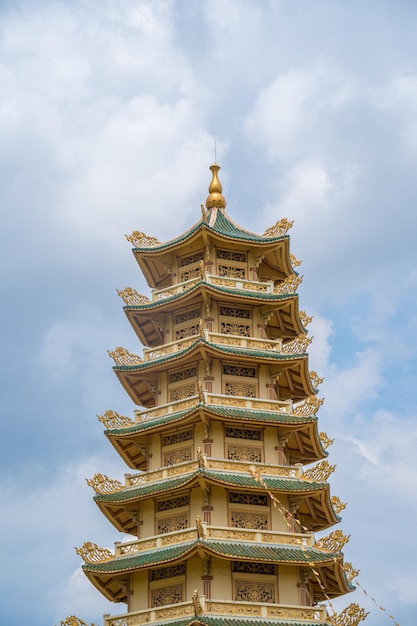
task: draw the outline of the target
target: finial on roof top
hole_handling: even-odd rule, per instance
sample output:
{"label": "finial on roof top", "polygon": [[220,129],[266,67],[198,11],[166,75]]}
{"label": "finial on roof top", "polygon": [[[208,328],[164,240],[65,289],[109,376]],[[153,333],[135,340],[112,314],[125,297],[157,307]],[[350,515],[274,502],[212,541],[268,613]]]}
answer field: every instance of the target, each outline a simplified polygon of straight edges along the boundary
{"label": "finial on roof top", "polygon": [[206,207],[207,209],[215,207],[224,209],[226,207],[226,203],[225,199],[222,194],[222,186],[218,178],[218,172],[220,168],[217,164],[210,165],[210,169],[212,172],[212,180],[209,186],[209,195],[206,200]]}

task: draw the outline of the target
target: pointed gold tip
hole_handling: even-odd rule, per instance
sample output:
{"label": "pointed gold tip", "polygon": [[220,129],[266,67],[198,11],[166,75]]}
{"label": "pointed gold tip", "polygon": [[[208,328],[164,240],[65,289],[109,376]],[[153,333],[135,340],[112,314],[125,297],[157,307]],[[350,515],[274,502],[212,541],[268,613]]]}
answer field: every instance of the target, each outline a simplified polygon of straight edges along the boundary
{"label": "pointed gold tip", "polygon": [[218,178],[218,172],[220,169],[219,165],[214,164],[209,167],[212,172],[212,178],[211,182],[209,186],[209,195],[206,200],[206,205],[205,205],[207,209],[215,207],[224,209],[226,207],[226,203],[225,199],[222,194],[222,186]]}

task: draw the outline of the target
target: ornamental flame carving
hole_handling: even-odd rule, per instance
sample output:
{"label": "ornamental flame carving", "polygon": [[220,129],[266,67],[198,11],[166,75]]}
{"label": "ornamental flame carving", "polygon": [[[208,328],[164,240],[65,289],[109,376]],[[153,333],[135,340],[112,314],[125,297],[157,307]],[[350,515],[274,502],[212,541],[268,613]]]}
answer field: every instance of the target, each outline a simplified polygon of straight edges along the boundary
{"label": "ornamental flame carving", "polygon": [[282,350],[283,354],[297,354],[304,353],[309,345],[312,343],[313,338],[308,336],[304,334],[301,334],[292,341],[288,343],[283,345]]}
{"label": "ornamental flame carving", "polygon": [[330,475],[335,471],[336,465],[331,465],[326,461],[328,460],[324,460],[312,467],[313,468],[307,469],[304,473],[304,478],[313,481],[326,481]]}
{"label": "ornamental flame carving", "polygon": [[342,510],[346,508],[347,504],[342,502],[338,496],[334,495],[331,498],[331,502],[336,514],[339,514]]}
{"label": "ornamental flame carving", "polygon": [[334,443],[334,439],[330,438],[325,432],[320,432],[319,435],[320,440],[324,449],[326,449],[331,445]]}
{"label": "ornamental flame carving", "polygon": [[294,222],[290,221],[286,218],[282,218],[282,219],[276,222],[275,224],[268,228],[266,230],[263,234],[263,237],[279,237],[285,235],[292,226]]}
{"label": "ornamental flame carving", "polygon": [[109,549],[103,548],[98,547],[97,544],[90,542],[85,542],[81,548],[75,548],[76,552],[84,561],[86,563],[92,564],[104,561],[113,558],[113,555]]}
{"label": "ornamental flame carving", "polygon": [[135,422],[126,416],[122,416],[118,413],[111,410],[107,410],[103,415],[97,415],[98,420],[108,429],[123,428],[134,425]]}
{"label": "ornamental flame carving", "polygon": [[86,479],[87,484],[94,489],[96,493],[102,494],[115,492],[123,489],[123,485],[118,481],[114,479],[109,478],[105,475],[99,473],[94,475],[92,479]]}
{"label": "ornamental flame carving", "polygon": [[136,306],[149,303],[150,301],[148,297],[144,295],[140,294],[134,289],[130,287],[126,287],[122,290],[117,290],[117,294],[121,297],[126,304],[132,306]]}
{"label": "ornamental flame carving", "polygon": [[310,371],[309,375],[310,377],[310,379],[314,387],[318,387],[318,385],[322,384],[324,380],[324,378],[319,376],[316,371]]}
{"label": "ornamental flame carving", "polygon": [[112,357],[116,365],[136,365],[142,362],[142,358],[139,356],[131,353],[126,349],[122,347],[116,347],[114,351],[108,351],[109,356]]}
{"label": "ornamental flame carving", "polygon": [[349,582],[350,582],[359,575],[360,570],[356,569],[355,570],[350,562],[345,562],[343,566],[346,576]]}
{"label": "ornamental flame carving", "polygon": [[305,417],[308,416],[315,415],[320,407],[324,403],[324,398],[318,398],[314,395],[307,398],[294,406],[292,412],[296,415]]}
{"label": "ornamental flame carving", "polygon": [[350,535],[344,535],[341,530],[336,530],[325,537],[320,539],[317,543],[316,547],[322,550],[329,552],[339,552],[350,539]]}
{"label": "ornamental flame carving", "polygon": [[125,235],[126,239],[136,247],[138,248],[143,247],[152,247],[157,245],[160,243],[158,239],[152,236],[149,236],[144,233],[140,231],[134,231],[129,235]]}
{"label": "ornamental flame carving", "polygon": [[301,265],[302,261],[298,260],[295,256],[294,254],[290,253],[290,256],[291,264],[293,267],[297,267]]}
{"label": "ornamental flame carving", "polygon": [[368,613],[356,603],[352,603],[342,611],[340,613],[333,616],[330,618],[331,623],[337,626],[357,626],[359,622],[367,618]]}
{"label": "ornamental flame carving", "polygon": [[309,324],[310,324],[313,318],[313,316],[309,316],[304,312],[306,311],[300,311],[299,315],[300,317],[300,319],[304,327],[305,327]]}
{"label": "ornamental flame carving", "polygon": [[[84,621],[80,619],[73,615],[71,616],[66,617],[66,619],[60,622],[60,626],[88,626]],[[91,626],[96,626],[93,624],[91,624]]]}
{"label": "ornamental flame carving", "polygon": [[277,285],[276,285],[274,289],[274,293],[283,295],[286,294],[294,294],[301,283],[303,278],[302,276],[290,275],[283,281]]}

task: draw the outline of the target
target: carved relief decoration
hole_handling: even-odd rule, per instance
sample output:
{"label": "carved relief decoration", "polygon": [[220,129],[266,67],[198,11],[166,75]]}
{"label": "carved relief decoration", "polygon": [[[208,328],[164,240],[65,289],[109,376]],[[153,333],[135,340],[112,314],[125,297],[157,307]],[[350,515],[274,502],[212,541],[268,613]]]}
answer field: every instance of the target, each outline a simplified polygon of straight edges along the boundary
{"label": "carved relief decoration", "polygon": [[200,251],[193,254],[179,259],[179,266],[182,267],[196,263],[202,260],[204,260],[204,251]]}
{"label": "carved relief decoration", "polygon": [[246,279],[246,270],[243,268],[223,265],[219,265],[218,272],[219,276],[237,279]]}
{"label": "carved relief decoration", "polygon": [[188,379],[197,376],[197,367],[189,367],[191,368],[184,369],[179,371],[173,372],[169,374],[169,383],[173,383]]}
{"label": "carved relief decoration", "polygon": [[136,306],[149,303],[150,299],[147,296],[140,294],[134,289],[130,287],[127,287],[122,290],[117,290],[117,293],[123,300],[128,306]]}
{"label": "carved relief decoration", "polygon": [[175,340],[177,341],[185,338],[194,336],[200,334],[200,324],[199,323],[188,326],[175,330]]}
{"label": "carved relief decoration", "polygon": [[186,322],[195,319],[200,318],[200,308],[195,308],[197,309],[187,310],[189,311],[184,311],[175,315],[175,324],[178,324]]}
{"label": "carved relief decoration", "polygon": [[184,448],[164,453],[164,466],[177,465],[175,464],[186,462],[192,460],[192,451],[191,447],[187,448]]}
{"label": "carved relief decoration", "polygon": [[221,334],[228,334],[241,336],[246,337],[251,337],[251,327],[248,325],[233,323],[225,322],[221,322],[220,326],[220,330]]}
{"label": "carved relief decoration", "polygon": [[189,527],[188,514],[184,513],[175,516],[169,517],[159,518],[157,522],[157,533],[162,534],[185,529]]}

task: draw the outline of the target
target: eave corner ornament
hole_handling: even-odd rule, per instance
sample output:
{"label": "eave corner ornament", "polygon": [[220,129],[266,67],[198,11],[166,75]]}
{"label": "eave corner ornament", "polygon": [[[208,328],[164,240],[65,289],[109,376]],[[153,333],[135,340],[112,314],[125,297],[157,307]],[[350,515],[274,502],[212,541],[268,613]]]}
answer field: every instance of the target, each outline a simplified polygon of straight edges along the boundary
{"label": "eave corner ornament", "polygon": [[290,253],[290,258],[292,267],[297,267],[301,265],[302,261],[297,259],[293,253]]}
{"label": "eave corner ornament", "polygon": [[117,480],[109,478],[105,475],[99,473],[94,475],[92,479],[86,479],[87,484],[94,489],[95,492],[101,494],[111,493],[119,491],[123,489],[123,485]]}
{"label": "eave corner ornament", "polygon": [[313,316],[308,316],[305,311],[300,311],[299,315],[300,317],[300,319],[304,327],[305,327],[309,324],[310,324],[313,319]]}
{"label": "eave corner ornament", "polygon": [[76,553],[83,559],[85,563],[89,564],[93,564],[108,560],[113,558],[113,555],[109,549],[103,548],[98,547],[98,545],[90,542],[85,542],[81,548],[75,548]]}
{"label": "eave corner ornament", "polygon": [[357,626],[359,622],[366,619],[368,613],[356,603],[352,603],[341,612],[331,617],[331,623],[336,626]]}
{"label": "eave corner ornament", "polygon": [[114,351],[108,351],[109,356],[113,359],[116,365],[126,365],[128,366],[133,365],[137,365],[142,362],[142,358],[140,356],[131,353],[126,349],[122,347],[116,347]]}
{"label": "eave corner ornament", "polygon": [[324,379],[324,378],[319,376],[316,371],[310,371],[309,375],[310,377],[310,379],[314,387],[316,388],[321,384],[323,383]]}
{"label": "eave corner ornament", "polygon": [[355,570],[350,562],[345,562],[343,566],[346,576],[349,582],[352,582],[359,574],[360,570],[356,569]]}
{"label": "eave corner ornament", "polygon": [[290,354],[292,355],[304,353],[306,352],[307,348],[311,343],[314,337],[309,337],[305,334],[301,334],[290,342],[283,345],[282,352],[285,354]]}
{"label": "eave corner ornament", "polygon": [[274,287],[274,293],[282,295],[291,295],[296,293],[297,289],[301,283],[304,277],[293,274],[286,278],[281,282]]}
{"label": "eave corner ornament", "polygon": [[320,432],[319,435],[319,437],[323,447],[325,450],[334,443],[334,439],[330,438],[325,432]]}
{"label": "eave corner ornament", "polygon": [[144,233],[140,231],[134,231],[129,235],[125,235],[126,239],[136,247],[138,248],[153,247],[160,243],[158,239],[152,236],[149,236]]}
{"label": "eave corner ornament", "polygon": [[292,412],[296,415],[305,417],[313,415],[317,415],[316,414],[323,403],[325,398],[318,398],[314,395],[307,398],[301,402],[295,405]]}
{"label": "eave corner ornament", "polygon": [[148,304],[151,300],[146,296],[141,294],[131,287],[126,287],[122,290],[117,290],[117,294],[122,298],[126,305],[131,306],[138,306],[144,304]]}
{"label": "eave corner ornament", "polygon": [[330,475],[335,471],[336,465],[331,465],[325,460],[324,460],[317,464],[313,467],[305,471],[303,477],[309,480],[323,482],[327,480]]}
{"label": "eave corner ornament", "polygon": [[[88,626],[87,623],[80,619],[74,615],[69,616],[65,618],[67,619],[60,621],[60,626]],[[95,624],[91,624],[91,626],[95,626]]]}
{"label": "eave corner ornament", "polygon": [[343,510],[346,508],[347,504],[341,501],[339,497],[335,495],[334,494],[331,498],[331,502],[336,514],[338,514]]}
{"label": "eave corner ornament", "polygon": [[316,547],[325,551],[330,552],[339,552],[346,545],[350,538],[350,535],[344,535],[341,530],[337,530],[324,537],[317,541]]}
{"label": "eave corner ornament", "polygon": [[278,221],[273,225],[266,229],[264,233],[263,232],[263,237],[277,237],[284,236],[293,225],[294,221],[290,221],[286,218],[282,218],[282,219]]}
{"label": "eave corner ornament", "polygon": [[106,429],[110,429],[125,428],[131,426],[136,423],[128,417],[123,416],[116,412],[111,410],[106,410],[103,415],[97,415],[98,420],[104,425]]}

